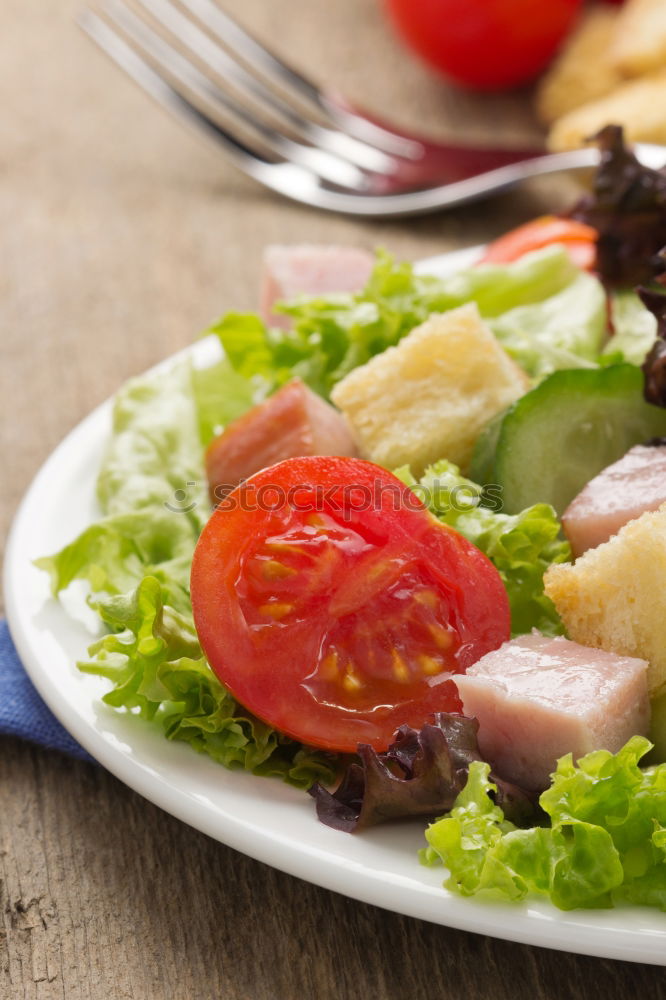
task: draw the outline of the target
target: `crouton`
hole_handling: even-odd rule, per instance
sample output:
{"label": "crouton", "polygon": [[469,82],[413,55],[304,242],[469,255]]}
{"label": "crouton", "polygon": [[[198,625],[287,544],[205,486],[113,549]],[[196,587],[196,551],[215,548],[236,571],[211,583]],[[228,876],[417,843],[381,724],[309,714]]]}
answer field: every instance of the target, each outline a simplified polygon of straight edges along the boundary
{"label": "crouton", "polygon": [[609,54],[619,13],[619,9],[604,3],[593,6],[583,13],[574,31],[566,41],[558,56],[542,79],[536,94],[537,114],[546,124],[550,124],[563,115],[582,105],[601,97],[616,88],[623,80],[622,73],[613,63]]}
{"label": "crouton", "polygon": [[658,70],[666,64],[666,3],[662,0],[628,0],[619,11],[613,43],[608,54],[616,68],[625,75],[630,77],[639,76]]}
{"label": "crouton", "polygon": [[622,655],[642,658],[648,661],[648,685],[651,697],[666,687],[666,647],[663,636],[666,611],[666,503],[656,511],[645,513],[627,524],[608,541],[588,551],[572,564],[552,565],[544,577],[545,593],[554,603],[571,639],[579,643]]}
{"label": "crouton", "polygon": [[362,456],[388,468],[409,464],[414,475],[420,475],[428,464],[445,457],[465,469],[470,461],[475,441],[485,424],[524,393],[530,386],[528,377],[508,356],[480,316],[476,304],[469,304],[443,314],[435,314],[392,347],[351,372],[333,390],[331,398],[347,419]]}
{"label": "crouton", "polygon": [[558,119],[552,128],[548,138],[548,147],[554,151],[563,151],[580,147],[609,123],[623,125],[626,139],[630,142],[642,141],[666,144],[666,70],[625,83],[604,97],[581,106]]}

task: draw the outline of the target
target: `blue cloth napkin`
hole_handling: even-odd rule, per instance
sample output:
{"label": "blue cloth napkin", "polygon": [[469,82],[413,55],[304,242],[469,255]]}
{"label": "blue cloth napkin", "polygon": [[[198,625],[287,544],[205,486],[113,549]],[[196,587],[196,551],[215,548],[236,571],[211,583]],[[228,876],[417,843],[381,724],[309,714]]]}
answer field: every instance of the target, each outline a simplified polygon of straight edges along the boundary
{"label": "blue cloth napkin", "polygon": [[43,702],[29,678],[19,658],[11,637],[6,621],[0,619],[0,735],[8,735],[29,741],[49,749],[54,749],[74,757],[89,761],[94,760],[73,738],[63,727]]}

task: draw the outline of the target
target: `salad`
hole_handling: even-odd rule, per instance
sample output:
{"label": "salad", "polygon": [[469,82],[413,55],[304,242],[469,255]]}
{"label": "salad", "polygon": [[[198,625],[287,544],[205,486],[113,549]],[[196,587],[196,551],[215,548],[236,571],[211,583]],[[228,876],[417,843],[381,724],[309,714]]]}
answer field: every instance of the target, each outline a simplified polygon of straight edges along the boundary
{"label": "salad", "polygon": [[[38,560],[58,594],[77,579],[89,584],[89,601],[107,628],[79,669],[108,678],[107,704],[159,725],[168,739],[183,741],[226,766],[277,777],[310,791],[321,820],[349,833],[392,818],[428,817],[423,863],[447,866],[446,886],[464,894],[516,899],[540,892],[564,909],[628,902],[666,907],[666,764],[645,765],[650,694],[653,736],[661,759],[660,702],[666,675],[640,651],[573,642],[576,623],[544,577],[577,569],[561,520],[583,489],[633,448],[666,436],[666,395],[662,373],[666,324],[658,251],[666,241],[666,176],[640,167],[612,128],[601,137],[606,151],[593,194],[566,220],[540,221],[491,246],[482,265],[446,279],[423,276],[381,252],[362,291],[295,299],[280,308],[289,325],[271,326],[255,315],[228,314],[208,331],[223,347],[218,362],[199,370],[188,359],[124,385],[116,398],[113,431],[97,480],[102,517],[58,553]],[[590,653],[602,698],[632,696],[621,713],[613,700],[602,703],[603,716],[618,715],[611,750],[595,721],[586,718],[581,739],[601,739],[588,753],[564,745],[547,788],[535,778],[542,749],[533,744],[522,772],[488,751],[491,725],[466,713],[467,695],[505,664],[529,655],[568,656],[573,645]],[[450,367],[439,371],[439,343]]]}

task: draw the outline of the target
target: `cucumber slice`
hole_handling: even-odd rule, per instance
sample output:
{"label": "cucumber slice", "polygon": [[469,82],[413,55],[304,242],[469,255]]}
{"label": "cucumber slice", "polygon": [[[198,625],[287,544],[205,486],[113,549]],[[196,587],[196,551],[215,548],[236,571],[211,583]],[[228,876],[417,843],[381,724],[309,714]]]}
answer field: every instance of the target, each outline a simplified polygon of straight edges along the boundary
{"label": "cucumber slice", "polygon": [[659,763],[666,761],[666,693],[661,693],[651,702],[651,717],[649,737],[654,746],[646,762],[650,764]]}
{"label": "cucumber slice", "polygon": [[594,370],[582,369],[557,371],[520,399],[507,411],[498,433],[492,480],[502,488],[505,512],[516,513],[537,502],[549,502],[560,515],[586,483],[606,467],[619,459],[634,445],[666,433],[666,410],[646,403],[643,398],[643,376],[639,368],[627,363]]}
{"label": "cucumber slice", "polygon": [[478,484],[489,484],[493,482],[495,458],[499,436],[504,419],[508,411],[505,409],[495,416],[483,429],[476,441],[469,469],[469,477]]}

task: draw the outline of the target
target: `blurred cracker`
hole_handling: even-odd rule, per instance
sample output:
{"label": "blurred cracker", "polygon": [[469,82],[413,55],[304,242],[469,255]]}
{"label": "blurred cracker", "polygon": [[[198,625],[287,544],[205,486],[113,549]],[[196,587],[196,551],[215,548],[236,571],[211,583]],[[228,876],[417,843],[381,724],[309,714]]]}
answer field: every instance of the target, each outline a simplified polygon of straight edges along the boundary
{"label": "blurred cracker", "polygon": [[628,0],[619,11],[614,40],[610,49],[609,56],[615,68],[626,76],[638,76],[665,68],[666,64],[666,0]]}
{"label": "blurred cracker", "polygon": [[626,82],[601,99],[588,103],[564,115],[553,124],[548,139],[548,147],[553,151],[562,151],[577,148],[607,124],[623,125],[626,139],[631,142],[642,141],[666,144],[666,70]]}
{"label": "blurred cracker", "polygon": [[615,30],[620,15],[618,8],[605,4],[598,4],[585,11],[553,63],[539,84],[536,95],[536,109],[541,120],[547,124],[578,107],[605,95],[622,82],[623,76],[610,59],[609,52],[614,42]]}

